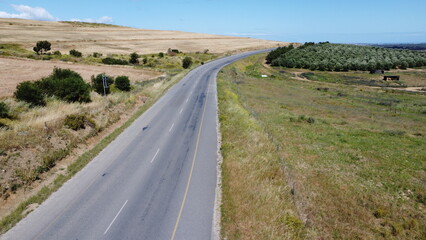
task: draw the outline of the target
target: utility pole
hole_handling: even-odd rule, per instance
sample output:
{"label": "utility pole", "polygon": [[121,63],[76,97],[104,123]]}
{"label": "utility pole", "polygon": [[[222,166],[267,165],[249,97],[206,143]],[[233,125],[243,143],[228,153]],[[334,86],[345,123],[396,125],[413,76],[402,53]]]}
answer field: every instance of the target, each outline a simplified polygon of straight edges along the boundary
{"label": "utility pole", "polygon": [[104,92],[104,96],[106,96],[106,89],[108,86],[108,81],[107,83],[108,77],[104,75],[102,75],[103,87]]}

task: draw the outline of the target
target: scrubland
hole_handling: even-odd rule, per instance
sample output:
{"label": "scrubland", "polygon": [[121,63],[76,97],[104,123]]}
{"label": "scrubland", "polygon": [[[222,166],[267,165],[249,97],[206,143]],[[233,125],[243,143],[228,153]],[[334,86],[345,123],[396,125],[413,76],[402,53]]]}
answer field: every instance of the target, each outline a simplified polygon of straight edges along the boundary
{"label": "scrubland", "polygon": [[[232,239],[424,239],[426,235],[426,158],[426,95],[366,84],[372,81],[380,82],[377,76],[359,72],[344,72],[338,73],[282,68],[272,68],[264,63],[266,54],[254,56],[229,66],[219,74],[218,83],[223,162],[222,238]],[[403,85],[425,87],[424,68],[406,70],[402,74]]]}

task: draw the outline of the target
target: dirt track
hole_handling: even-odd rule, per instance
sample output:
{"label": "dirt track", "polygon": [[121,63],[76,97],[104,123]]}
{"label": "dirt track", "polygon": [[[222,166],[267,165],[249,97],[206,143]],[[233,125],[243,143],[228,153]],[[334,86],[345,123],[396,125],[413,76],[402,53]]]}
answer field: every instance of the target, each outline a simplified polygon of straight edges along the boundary
{"label": "dirt track", "polygon": [[152,71],[133,69],[132,67],[120,66],[88,65],[68,63],[57,61],[41,61],[26,59],[0,58],[0,97],[11,96],[19,82],[37,80],[43,77],[45,77],[51,74],[54,67],[67,68],[76,71],[82,76],[85,81],[90,81],[90,76],[102,73],[113,76],[125,75],[129,77],[131,81],[140,81],[155,78],[161,75],[160,73]]}

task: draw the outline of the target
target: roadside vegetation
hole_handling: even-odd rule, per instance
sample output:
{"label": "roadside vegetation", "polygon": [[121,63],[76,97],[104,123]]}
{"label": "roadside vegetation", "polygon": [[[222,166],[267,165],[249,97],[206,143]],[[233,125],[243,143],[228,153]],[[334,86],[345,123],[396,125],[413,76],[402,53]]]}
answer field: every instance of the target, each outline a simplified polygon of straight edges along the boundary
{"label": "roadside vegetation", "polygon": [[[4,140],[0,144],[0,170],[2,174],[0,178],[0,197],[6,200],[19,189],[28,187],[35,181],[40,179],[42,174],[54,167],[56,163],[68,155],[77,145],[92,136],[96,135],[104,129],[117,121],[130,110],[139,105],[148,97],[143,88],[136,83],[131,87],[128,79],[124,76],[119,77],[119,86],[113,85],[113,79],[109,82],[108,93],[114,93],[107,97],[102,97],[103,91],[99,94],[90,91],[97,88],[95,80],[92,87],[84,81],[79,74],[70,70],[55,68],[50,76],[33,82],[23,82],[18,85],[14,94],[14,98],[7,98],[0,103],[0,121],[3,125],[0,129],[0,138]],[[92,79],[102,78],[103,74],[99,74],[97,78]]]}
{"label": "roadside vegetation", "polygon": [[[24,201],[8,215],[0,220],[0,234],[6,231],[28,214],[27,207],[33,204],[40,204],[82,168],[158,99],[162,96],[164,92],[184,76],[188,69],[176,75],[132,83],[128,92],[128,79],[124,76],[117,77],[119,84],[111,84],[111,92],[107,96],[103,96],[93,91],[90,93],[91,101],[87,103],[61,101],[56,97],[45,97],[46,106],[32,106],[28,103],[9,98],[0,103],[0,110],[11,118],[0,118],[0,122],[6,123],[4,127],[0,127],[0,138],[7,140],[0,142],[0,193],[1,201],[5,202],[13,195],[20,191],[31,191],[34,182],[37,185],[51,176],[55,176],[55,180]],[[128,119],[124,124],[119,126],[109,135],[105,135],[104,131],[122,119]],[[78,157],[65,168],[56,166],[66,157]],[[87,148],[87,141],[93,137],[101,139],[93,148]],[[80,149],[89,149],[83,153]]]}
{"label": "roadside vegetation", "polygon": [[[412,93],[371,87],[367,84],[349,84],[344,76],[364,74],[367,78],[368,73],[345,72],[339,73],[316,71],[310,71],[321,79],[312,80],[301,78],[300,74],[309,70],[277,67],[272,68],[264,63],[266,54],[251,57],[226,67],[219,75],[218,83],[223,163],[222,238],[231,239],[424,239],[426,235],[426,173],[425,169],[426,143],[426,95],[422,93]],[[418,81],[425,86],[423,69],[414,69],[409,83]]]}
{"label": "roadside vegetation", "polygon": [[394,69],[404,69],[408,68],[426,66],[426,52],[418,51],[393,49],[374,47],[350,45],[325,43],[306,43],[298,48],[288,47],[283,47],[271,52],[267,58],[270,63],[274,66],[281,66],[291,68],[303,68],[312,70],[329,71],[350,71],[354,70],[367,71],[371,71],[379,69],[387,70]]}
{"label": "roadside vegetation", "polygon": [[270,141],[270,137],[261,122],[254,118],[249,110],[245,107],[244,96],[239,95],[235,83],[237,75],[233,67],[228,67],[219,74],[218,83],[219,117],[222,137],[221,152],[223,157],[222,170],[222,176],[221,239],[303,239],[306,234],[304,225],[292,200],[291,191],[283,168],[284,163],[276,149],[276,144]]}

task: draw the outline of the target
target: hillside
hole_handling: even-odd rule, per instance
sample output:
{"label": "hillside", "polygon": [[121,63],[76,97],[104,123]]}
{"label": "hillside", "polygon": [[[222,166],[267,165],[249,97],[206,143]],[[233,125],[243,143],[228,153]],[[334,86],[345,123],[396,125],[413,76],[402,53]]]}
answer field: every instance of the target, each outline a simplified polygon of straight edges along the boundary
{"label": "hillside", "polygon": [[0,18],[0,43],[15,43],[20,44],[30,51],[36,42],[42,40],[47,40],[52,42],[52,50],[55,51],[67,52],[72,49],[77,49],[84,54],[90,54],[94,52],[99,52],[105,54],[128,54],[132,52],[137,52],[142,54],[151,53],[166,52],[168,48],[174,48],[184,52],[192,52],[203,51],[207,49],[214,53],[224,53],[229,51],[233,51],[247,49],[257,49],[273,47],[283,43],[279,42],[247,38],[214,35],[182,32],[178,31],[165,31],[140,29],[103,24],[99,24],[72,22],[54,22],[38,21],[18,19],[8,19]]}

